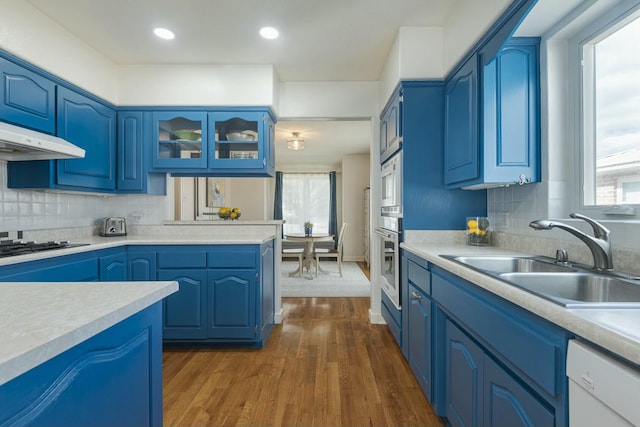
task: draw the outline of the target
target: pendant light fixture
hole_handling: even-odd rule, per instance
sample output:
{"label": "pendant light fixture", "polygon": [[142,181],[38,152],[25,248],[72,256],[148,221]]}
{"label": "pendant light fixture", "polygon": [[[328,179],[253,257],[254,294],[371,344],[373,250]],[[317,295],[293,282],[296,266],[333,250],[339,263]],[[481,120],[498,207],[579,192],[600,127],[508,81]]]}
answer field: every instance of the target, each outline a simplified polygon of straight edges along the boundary
{"label": "pendant light fixture", "polygon": [[304,140],[303,138],[299,136],[299,132],[294,132],[292,133],[293,137],[289,139],[288,140],[288,149],[293,150],[300,150],[304,149]]}

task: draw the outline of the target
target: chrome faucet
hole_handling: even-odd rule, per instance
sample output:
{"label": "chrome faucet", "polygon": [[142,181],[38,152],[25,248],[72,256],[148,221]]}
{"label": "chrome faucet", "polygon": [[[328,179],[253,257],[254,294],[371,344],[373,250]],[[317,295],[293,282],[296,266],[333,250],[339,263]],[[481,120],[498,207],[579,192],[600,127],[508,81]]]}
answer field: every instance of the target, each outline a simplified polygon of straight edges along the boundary
{"label": "chrome faucet", "polygon": [[592,226],[594,234],[593,237],[571,226],[550,220],[539,220],[533,221],[528,225],[536,230],[549,230],[553,228],[560,228],[574,235],[584,242],[590,249],[594,259],[594,268],[597,270],[613,270],[612,250],[609,239],[610,231],[601,224],[594,220],[583,215],[575,213],[568,215],[572,218],[582,219]]}

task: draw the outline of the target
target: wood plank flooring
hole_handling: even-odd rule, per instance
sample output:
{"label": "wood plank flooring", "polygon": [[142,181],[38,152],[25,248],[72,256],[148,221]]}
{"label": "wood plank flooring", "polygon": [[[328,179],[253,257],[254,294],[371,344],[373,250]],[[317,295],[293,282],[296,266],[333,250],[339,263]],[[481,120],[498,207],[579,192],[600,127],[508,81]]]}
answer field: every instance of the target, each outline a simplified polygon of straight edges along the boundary
{"label": "wood plank flooring", "polygon": [[371,325],[368,320],[369,298],[283,298],[284,322],[275,326],[263,350],[166,350],[163,354],[164,396],[164,426],[444,426],[442,420],[434,414],[388,330],[385,325]]}

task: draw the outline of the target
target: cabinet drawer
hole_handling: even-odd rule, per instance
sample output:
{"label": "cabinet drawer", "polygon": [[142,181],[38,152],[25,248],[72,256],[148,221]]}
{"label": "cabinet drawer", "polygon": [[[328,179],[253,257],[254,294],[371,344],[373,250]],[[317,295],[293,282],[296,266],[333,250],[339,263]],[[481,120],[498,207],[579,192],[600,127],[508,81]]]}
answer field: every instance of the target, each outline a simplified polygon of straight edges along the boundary
{"label": "cabinet drawer", "polygon": [[469,332],[476,336],[497,354],[507,361],[524,376],[529,378],[547,392],[554,396],[561,392],[560,381],[563,376],[566,337],[561,330],[541,319],[489,294],[483,292],[474,285],[468,283],[457,277],[438,270],[434,272],[432,279],[433,285],[433,296],[444,310],[464,324]]}
{"label": "cabinet drawer", "polygon": [[429,270],[428,270],[412,261],[408,259],[407,266],[407,277],[409,282],[421,290],[428,295],[432,294],[431,293],[431,279]]}
{"label": "cabinet drawer", "polygon": [[197,249],[190,248],[180,251],[173,250],[171,251],[159,251],[157,255],[157,267],[160,269],[175,268],[206,268],[207,265],[206,260],[206,249],[199,250]]}
{"label": "cabinet drawer", "polygon": [[208,268],[241,268],[254,269],[257,265],[257,252],[255,248],[247,247],[241,247],[231,245],[227,246],[220,246],[208,251]]}

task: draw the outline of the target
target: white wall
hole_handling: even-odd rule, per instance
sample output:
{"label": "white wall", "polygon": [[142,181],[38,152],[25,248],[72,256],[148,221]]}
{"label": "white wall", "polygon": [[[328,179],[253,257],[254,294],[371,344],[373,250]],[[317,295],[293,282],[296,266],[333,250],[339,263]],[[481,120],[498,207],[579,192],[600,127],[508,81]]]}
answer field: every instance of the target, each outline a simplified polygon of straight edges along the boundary
{"label": "white wall", "polygon": [[342,160],[342,221],[338,223],[338,231],[343,221],[348,224],[345,234],[343,248],[343,257],[345,261],[360,261],[364,259],[364,248],[363,244],[364,234],[364,218],[363,189],[371,184],[369,179],[370,173],[369,167],[370,161],[370,155],[352,155],[344,156]]}
{"label": "white wall", "polygon": [[380,112],[377,107],[378,89],[378,82],[281,82],[279,88],[279,117],[288,119],[295,118],[365,118],[378,116]]}
{"label": "white wall", "polygon": [[381,78],[380,83],[379,111],[381,111],[400,80],[423,79],[443,79],[443,38],[442,27],[401,27],[389,52]]}
{"label": "white wall", "polygon": [[0,0],[0,9],[2,16],[2,23],[0,27],[0,48],[13,54],[112,103],[117,103],[117,66],[85,43],[38,11],[23,0]]}
{"label": "white wall", "polygon": [[456,1],[447,21],[444,26],[443,31],[443,62],[444,74],[447,75],[466,53],[493,24],[496,20],[506,9],[511,4],[512,0],[459,0]]}
{"label": "white wall", "polygon": [[275,69],[271,64],[259,65],[181,65],[162,64],[158,65],[124,65],[119,68],[119,82],[118,105],[182,105],[267,106],[273,105],[277,90],[274,84]]}

